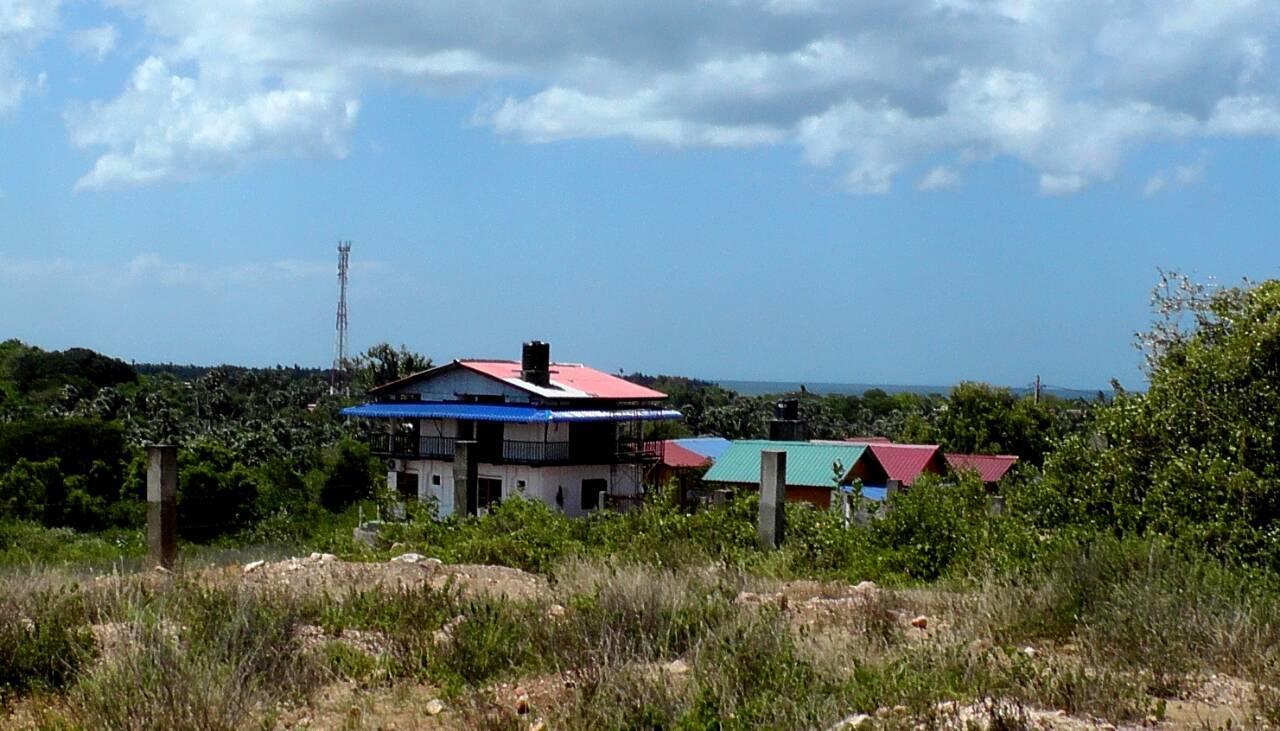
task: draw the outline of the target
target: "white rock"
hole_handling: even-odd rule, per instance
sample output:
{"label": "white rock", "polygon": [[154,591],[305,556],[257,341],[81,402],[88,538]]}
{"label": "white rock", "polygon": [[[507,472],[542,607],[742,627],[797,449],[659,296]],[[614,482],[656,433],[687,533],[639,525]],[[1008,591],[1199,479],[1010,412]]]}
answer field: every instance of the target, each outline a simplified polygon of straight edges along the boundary
{"label": "white rock", "polygon": [[857,592],[867,592],[874,591],[878,588],[874,581],[865,580],[857,584],[853,589]]}
{"label": "white rock", "polygon": [[242,571],[246,574],[250,573],[260,568],[266,564],[265,560],[258,560],[245,564]]}
{"label": "white rock", "polygon": [[428,715],[432,716],[436,716],[444,710],[444,703],[438,699],[433,699],[427,703],[425,709]]}
{"label": "white rock", "polygon": [[445,563],[441,559],[433,557],[428,557],[422,561],[423,564],[433,566],[441,566]]}
{"label": "white rock", "polygon": [[690,670],[688,664],[682,659],[676,659],[665,666],[666,671],[674,675],[681,675],[686,673]]}
{"label": "white rock", "polygon": [[416,563],[421,561],[425,558],[420,554],[411,552],[407,553],[401,554],[390,559],[393,562]]}
{"label": "white rock", "polygon": [[828,731],[841,731],[845,729],[851,729],[861,727],[870,720],[870,715],[859,713],[846,717],[830,727]]}
{"label": "white rock", "polygon": [[1029,657],[1033,657],[1037,654],[1035,649],[1031,646],[1027,646],[1022,649],[1022,653]]}

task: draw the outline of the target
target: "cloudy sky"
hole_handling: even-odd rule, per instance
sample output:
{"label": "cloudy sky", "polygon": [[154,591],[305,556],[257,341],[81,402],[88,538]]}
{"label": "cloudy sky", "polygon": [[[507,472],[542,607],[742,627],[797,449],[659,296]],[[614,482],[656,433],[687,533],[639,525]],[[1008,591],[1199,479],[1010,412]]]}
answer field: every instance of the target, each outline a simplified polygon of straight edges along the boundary
{"label": "cloudy sky", "polygon": [[1270,0],[637,0],[477,3],[354,1],[0,0],[0,331],[48,348],[82,344],[138,360],[322,364],[331,358],[335,240],[353,239],[352,340],[359,346],[390,339],[437,357],[514,355],[522,338],[550,339],[555,355],[607,367],[718,377],[934,384],[972,378],[1022,386],[1038,373],[1051,383],[1087,387],[1140,380],[1130,335],[1142,326],[1157,266],[1225,280],[1276,276],[1275,193],[1280,177],[1280,4]]}

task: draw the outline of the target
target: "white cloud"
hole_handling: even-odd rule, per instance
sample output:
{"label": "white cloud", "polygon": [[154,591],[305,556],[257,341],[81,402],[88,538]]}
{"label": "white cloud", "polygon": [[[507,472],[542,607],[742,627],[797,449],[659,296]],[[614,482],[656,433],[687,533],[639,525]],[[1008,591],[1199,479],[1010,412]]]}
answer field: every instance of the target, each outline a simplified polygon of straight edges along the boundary
{"label": "white cloud", "polygon": [[102,60],[114,50],[118,42],[119,36],[117,28],[109,23],[97,27],[81,29],[72,33],[71,38],[72,47],[80,54],[94,57],[98,61]]}
{"label": "white cloud", "polygon": [[1203,178],[1207,162],[1206,154],[1201,154],[1199,158],[1192,162],[1174,166],[1172,169],[1157,171],[1149,178],[1144,186],[1143,193],[1145,197],[1152,197],[1166,190],[1172,185],[1184,187],[1196,184]]}
{"label": "white cloud", "polygon": [[[26,284],[67,283],[94,290],[114,290],[136,287],[164,287],[213,291],[258,287],[334,277],[335,265],[328,261],[291,259],[215,266],[169,259],[155,253],[141,253],[124,262],[97,262],[61,257],[47,258],[13,257],[0,253],[0,280]],[[377,269],[380,265],[376,262],[361,262],[357,268]]]}
{"label": "white cloud", "polygon": [[1064,195],[1078,192],[1088,185],[1088,179],[1080,174],[1057,174],[1043,173],[1040,177],[1040,190],[1047,195]]}
{"label": "white cloud", "polygon": [[72,142],[79,147],[106,147],[108,152],[98,158],[93,168],[76,183],[77,190],[192,178],[211,171],[231,169],[248,160],[286,156],[332,155],[341,157],[346,154],[345,133],[353,124],[359,108],[358,101],[315,89],[288,88],[227,95],[207,81],[173,74],[162,59],[151,57],[138,66],[125,93],[113,101],[73,112],[68,116]]}
{"label": "white cloud", "polygon": [[917,189],[923,191],[955,188],[960,183],[960,174],[952,168],[945,166],[938,166],[933,168],[924,175],[917,184]]}
{"label": "white cloud", "polygon": [[88,107],[72,117],[73,140],[103,152],[81,187],[102,187],[191,178],[271,157],[341,155],[363,90],[390,84],[428,92],[475,89],[496,102],[483,105],[474,118],[500,134],[534,143],[587,138],[619,137],[672,146],[737,147],[796,144],[809,164],[836,168],[852,192],[887,192],[901,171],[939,154],[968,159],[1007,155],[1037,171],[1043,193],[1064,195],[1115,175],[1132,150],[1155,141],[1223,135],[1280,137],[1280,86],[1272,47],[1280,34],[1280,5],[1271,0],[1181,0],[1170,4],[1135,0],[913,0],[843,3],[826,0],[618,0],[612,3],[572,0],[551,4],[496,0],[480,4],[416,3],[369,0],[191,3],[184,0],[112,0],[146,28],[152,51],[118,99]]}
{"label": "white cloud", "polygon": [[[19,62],[32,49],[50,35],[56,25],[59,0],[0,0],[0,114],[8,113],[18,106],[23,96],[33,88],[33,81],[26,75]],[[43,73],[34,82],[35,89],[43,86]]]}
{"label": "white cloud", "polygon": [[1163,191],[1168,185],[1168,180],[1166,176],[1163,172],[1159,172],[1152,175],[1147,181],[1144,186],[1143,193],[1145,197],[1152,197]]}

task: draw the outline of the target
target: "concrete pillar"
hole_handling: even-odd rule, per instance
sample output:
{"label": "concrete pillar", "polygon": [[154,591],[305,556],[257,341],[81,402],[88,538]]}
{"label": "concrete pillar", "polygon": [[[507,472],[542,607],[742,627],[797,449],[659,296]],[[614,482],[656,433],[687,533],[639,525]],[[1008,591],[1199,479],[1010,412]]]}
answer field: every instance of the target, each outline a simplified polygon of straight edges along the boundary
{"label": "concrete pillar", "polygon": [[1003,495],[991,495],[989,498],[989,514],[993,516],[998,516],[1003,514],[1005,510],[1005,499]]}
{"label": "concrete pillar", "polygon": [[177,446],[148,446],[147,500],[148,559],[151,563],[169,569],[173,568],[176,558],[176,495],[178,480]]}
{"label": "concrete pillar", "polygon": [[780,547],[784,541],[785,519],[786,452],[781,450],[763,450],[761,454],[761,473],[758,530],[758,543],[762,549],[774,549]]}
{"label": "concrete pillar", "polygon": [[476,441],[458,440],[455,444],[453,467],[453,511],[456,516],[476,515],[477,507],[476,503],[478,486],[478,453]]}

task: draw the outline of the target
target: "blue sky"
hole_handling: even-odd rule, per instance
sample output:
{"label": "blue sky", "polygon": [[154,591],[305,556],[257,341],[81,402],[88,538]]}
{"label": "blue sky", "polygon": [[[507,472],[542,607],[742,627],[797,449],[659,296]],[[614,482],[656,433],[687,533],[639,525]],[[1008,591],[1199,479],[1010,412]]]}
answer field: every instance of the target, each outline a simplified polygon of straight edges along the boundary
{"label": "blue sky", "polygon": [[683,3],[659,1],[453,4],[254,2],[0,0],[0,332],[49,348],[85,345],[128,359],[324,365],[332,358],[335,242],[352,239],[351,337],[356,349],[387,339],[444,360],[468,356],[516,357],[522,339],[549,339],[555,357],[603,367],[719,378],[942,384],[968,379],[1023,386],[1039,373],[1047,383],[1088,388],[1142,382],[1131,334],[1144,326],[1157,266],[1227,282],[1276,276],[1274,191],[1280,186],[1280,94],[1275,57],[1280,10],[1271,2],[954,0],[830,4],[821,0]]}

